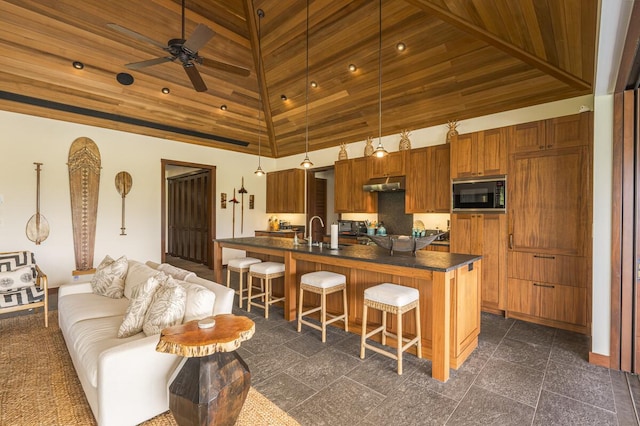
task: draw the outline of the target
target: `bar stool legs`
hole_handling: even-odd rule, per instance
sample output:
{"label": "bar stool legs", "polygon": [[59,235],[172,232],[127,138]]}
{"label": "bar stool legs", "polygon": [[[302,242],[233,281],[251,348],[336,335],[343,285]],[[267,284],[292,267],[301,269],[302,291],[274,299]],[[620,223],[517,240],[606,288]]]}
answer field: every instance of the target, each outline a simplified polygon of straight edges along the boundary
{"label": "bar stool legs", "polygon": [[[422,358],[419,295],[418,289],[388,283],[384,283],[365,290],[363,312],[360,358],[364,360],[366,348],[383,355],[397,360],[397,371],[400,376],[403,370],[402,365],[403,352],[415,344],[417,357]],[[402,314],[411,310],[415,308],[416,324],[416,337],[412,339],[403,337],[402,320]],[[386,345],[386,337],[396,338],[397,346],[395,354],[367,343],[366,339],[380,332],[382,345]],[[368,308],[373,308],[382,311],[382,325],[367,333],[367,324]],[[397,334],[387,331],[387,314],[397,314]]]}
{"label": "bar stool legs", "polygon": [[[322,343],[326,342],[326,326],[336,321],[344,320],[344,328],[348,333],[348,316],[347,305],[346,282],[346,276],[328,271],[318,271],[302,275],[301,279],[299,297],[297,320],[297,331],[301,332],[302,323],[322,332]],[[326,307],[326,301],[327,295],[334,293],[342,290],[343,296],[343,314],[339,315],[335,315],[327,314]],[[304,291],[315,293],[320,295],[320,306],[308,310],[303,312],[303,299]],[[307,316],[320,310],[320,326],[303,319],[303,316]],[[331,318],[328,321],[327,316]]]}
{"label": "bar stool legs", "polygon": [[[251,312],[251,306],[263,307],[267,320],[269,315],[269,306],[280,301],[284,301],[285,297],[273,298],[272,293],[272,280],[279,277],[283,277],[285,273],[285,264],[274,262],[263,262],[250,265],[248,286],[247,311]],[[263,284],[263,292],[256,294],[252,293],[254,287],[253,282],[254,277],[260,279]],[[262,304],[254,301],[252,299],[260,298],[265,302]]]}
{"label": "bar stool legs", "polygon": [[248,289],[243,288],[243,277],[244,273],[249,272],[250,267],[252,264],[261,263],[260,259],[249,257],[245,257],[243,258],[238,258],[230,259],[227,265],[227,279],[226,283],[227,287],[230,287],[231,272],[237,272],[239,275],[239,287],[237,291],[239,302],[239,307],[242,308],[244,298],[246,298],[243,293],[247,292],[248,294]]}

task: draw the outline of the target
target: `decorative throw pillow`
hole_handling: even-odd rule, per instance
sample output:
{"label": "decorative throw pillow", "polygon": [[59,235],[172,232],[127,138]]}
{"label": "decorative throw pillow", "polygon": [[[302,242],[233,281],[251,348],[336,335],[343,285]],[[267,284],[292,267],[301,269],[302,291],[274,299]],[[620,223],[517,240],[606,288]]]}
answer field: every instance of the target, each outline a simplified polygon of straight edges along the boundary
{"label": "decorative throw pillow", "polygon": [[185,311],[186,301],[186,290],[172,278],[168,277],[166,281],[162,283],[153,296],[151,304],[146,312],[143,324],[143,331],[147,336],[159,334],[165,328],[182,323]]}
{"label": "decorative throw pillow", "polygon": [[201,319],[212,315],[214,305],[216,296],[214,292],[201,285],[187,282],[180,282],[187,292],[186,297],[186,307],[183,322],[186,322],[197,319]]}
{"label": "decorative throw pillow", "polygon": [[179,280],[185,281],[192,277],[196,276],[196,273],[180,268],[176,267],[170,264],[163,263],[158,266],[157,269],[166,273],[167,274],[171,275],[174,279]]}
{"label": "decorative throw pillow", "polygon": [[114,261],[111,257],[107,255],[97,268],[92,280],[91,281],[92,288],[94,293],[100,295],[116,299],[123,297],[124,291],[124,280],[127,273],[128,263],[125,255]]}
{"label": "decorative throw pillow", "polygon": [[167,277],[163,273],[150,277],[143,283],[137,286],[133,289],[131,298],[122,323],[117,334],[118,338],[124,338],[132,336],[142,331],[145,315],[148,308],[156,291],[160,285]]}
{"label": "decorative throw pillow", "polygon": [[0,292],[8,292],[35,285],[34,271],[32,266],[27,266],[15,269],[12,271],[0,272]]}
{"label": "decorative throw pillow", "polygon": [[125,280],[124,296],[131,300],[133,289],[137,286],[145,282],[150,277],[159,274],[159,271],[135,260],[129,260],[129,264]]}

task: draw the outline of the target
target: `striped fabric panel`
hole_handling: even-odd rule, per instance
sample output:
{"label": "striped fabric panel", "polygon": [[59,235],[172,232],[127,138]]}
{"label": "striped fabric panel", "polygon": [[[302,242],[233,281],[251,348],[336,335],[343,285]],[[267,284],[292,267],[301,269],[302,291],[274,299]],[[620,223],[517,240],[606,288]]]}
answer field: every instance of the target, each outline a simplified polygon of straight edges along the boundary
{"label": "striped fabric panel", "polygon": [[4,308],[25,305],[45,300],[44,299],[44,290],[36,286],[31,286],[13,292],[0,294],[0,308]]}
{"label": "striped fabric panel", "polygon": [[24,266],[32,265],[36,265],[35,258],[33,253],[29,251],[21,251],[17,252],[5,253],[0,254],[0,272],[7,271],[11,271]]}

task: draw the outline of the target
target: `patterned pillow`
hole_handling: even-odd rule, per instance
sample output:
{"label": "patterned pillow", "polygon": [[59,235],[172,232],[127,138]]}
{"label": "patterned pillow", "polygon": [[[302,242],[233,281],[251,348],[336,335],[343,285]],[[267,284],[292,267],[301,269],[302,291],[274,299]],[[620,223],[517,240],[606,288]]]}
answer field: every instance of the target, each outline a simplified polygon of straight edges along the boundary
{"label": "patterned pillow", "polygon": [[196,319],[202,319],[212,315],[214,305],[216,296],[214,292],[201,285],[187,282],[179,282],[187,291],[186,300],[186,306],[183,323]]}
{"label": "patterned pillow", "polygon": [[19,268],[6,272],[0,272],[0,292],[9,292],[35,285],[34,270],[32,266],[27,266]]}
{"label": "patterned pillow", "polygon": [[132,292],[132,296],[124,318],[117,335],[118,338],[124,338],[132,336],[142,331],[145,315],[155,293],[162,281],[167,278],[163,273],[150,277],[143,283],[135,287]]}
{"label": "patterned pillow", "polygon": [[170,264],[164,263],[159,265],[157,269],[166,273],[170,275],[175,279],[185,281],[197,275],[195,273],[181,268],[176,267]]}
{"label": "patterned pillow", "polygon": [[182,323],[185,311],[186,301],[186,290],[172,278],[168,277],[166,281],[160,285],[153,297],[152,301],[145,315],[143,326],[143,332],[148,336],[159,334],[165,328]]}
{"label": "patterned pillow", "polygon": [[100,295],[116,299],[123,297],[124,291],[125,278],[127,273],[128,265],[126,255],[114,261],[111,257],[107,255],[97,268],[92,280],[91,281],[92,288],[94,293]]}

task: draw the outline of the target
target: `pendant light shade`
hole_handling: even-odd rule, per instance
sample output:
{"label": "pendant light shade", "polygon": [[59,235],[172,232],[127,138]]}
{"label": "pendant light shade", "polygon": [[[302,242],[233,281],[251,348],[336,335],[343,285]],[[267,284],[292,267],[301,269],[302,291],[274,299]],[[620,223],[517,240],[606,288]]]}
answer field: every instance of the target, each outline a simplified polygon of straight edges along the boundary
{"label": "pendant light shade", "polygon": [[258,121],[258,146],[259,150],[258,157],[259,163],[258,167],[254,173],[259,177],[263,176],[265,173],[261,167],[261,128],[260,113],[262,105],[261,104],[261,86],[260,84],[262,76],[261,71],[261,25],[260,21],[264,16],[264,12],[261,8],[257,10],[258,20],[258,68],[257,72],[258,90],[258,115],[257,113]]}
{"label": "pendant light shade", "polygon": [[381,158],[387,155],[388,153],[384,148],[382,144],[382,0],[379,0],[379,83],[379,118],[379,140],[378,145],[373,153],[374,157]]}
{"label": "pendant light shade", "polygon": [[305,120],[306,124],[305,133],[305,157],[300,166],[307,169],[313,166],[313,164],[310,160],[308,154],[308,112],[309,84],[309,0],[307,0],[306,11],[306,72],[305,95]]}

